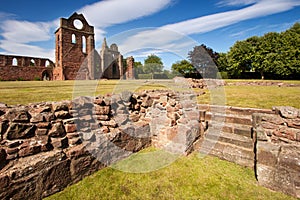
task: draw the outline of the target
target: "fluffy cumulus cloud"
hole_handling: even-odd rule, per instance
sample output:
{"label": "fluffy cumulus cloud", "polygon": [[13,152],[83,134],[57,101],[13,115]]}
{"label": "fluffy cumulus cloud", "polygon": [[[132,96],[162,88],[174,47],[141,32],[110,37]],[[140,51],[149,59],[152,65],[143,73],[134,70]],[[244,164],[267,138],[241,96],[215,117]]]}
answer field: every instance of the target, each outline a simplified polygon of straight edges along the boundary
{"label": "fluffy cumulus cloud", "polygon": [[50,29],[52,24],[40,22],[34,23],[26,21],[9,20],[2,22],[2,27],[3,31],[2,36],[5,40],[12,41],[17,41],[21,43],[33,42],[49,40],[51,37]]}

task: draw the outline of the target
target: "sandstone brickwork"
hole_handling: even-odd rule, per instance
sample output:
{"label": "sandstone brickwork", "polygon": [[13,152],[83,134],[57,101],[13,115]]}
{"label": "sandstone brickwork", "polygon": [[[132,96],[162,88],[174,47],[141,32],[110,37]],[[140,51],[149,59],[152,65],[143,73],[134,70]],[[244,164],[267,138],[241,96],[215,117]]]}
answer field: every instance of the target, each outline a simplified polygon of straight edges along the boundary
{"label": "sandstone brickwork", "polygon": [[137,93],[125,91],[119,94],[91,97],[78,97],[70,101],[48,102],[10,107],[0,103],[0,199],[40,199],[55,193],[100,169],[115,163],[147,147],[152,146],[179,155],[186,155],[193,151],[209,154],[254,169],[259,184],[274,190],[283,192],[299,198],[299,177],[300,143],[299,110],[291,107],[276,107],[272,110],[205,105],[197,105],[196,97],[193,93],[177,92],[165,90],[150,90]]}
{"label": "sandstone brickwork", "polygon": [[[63,18],[60,19],[60,26],[55,33],[56,43],[56,51],[55,55],[56,59],[56,65],[53,71],[53,80],[91,80],[104,78],[107,79],[122,79],[127,77],[124,73],[123,58],[116,44],[111,44],[109,48],[105,37],[99,54],[95,49],[94,32],[94,27],[88,24],[84,16],[80,14],[75,13],[67,19]],[[131,79],[134,75],[133,70],[134,64],[133,62],[128,70],[130,74]]]}
{"label": "sandstone brickwork", "polygon": [[0,111],[0,132],[1,136],[0,143],[0,199],[40,199],[59,191],[67,186],[76,182],[93,172],[127,157],[132,154],[152,145],[177,154],[187,154],[191,152],[195,141],[200,137],[202,128],[199,122],[198,111],[193,103],[193,94],[179,94],[168,91],[147,91],[139,93],[124,92],[118,95],[109,95],[93,97],[78,97],[71,101],[49,102],[12,107],[1,104]]}
{"label": "sandstone brickwork", "polygon": [[255,137],[256,150],[255,164],[257,180],[258,180],[259,184],[274,190],[280,191],[294,196],[300,198],[300,110],[290,107],[273,107],[277,114],[253,114],[253,125]]}
{"label": "sandstone brickwork", "polygon": [[52,78],[52,72],[54,65],[54,64],[51,60],[43,58],[28,57],[24,56],[4,55],[0,55],[0,80],[6,81],[25,80],[51,80]]}

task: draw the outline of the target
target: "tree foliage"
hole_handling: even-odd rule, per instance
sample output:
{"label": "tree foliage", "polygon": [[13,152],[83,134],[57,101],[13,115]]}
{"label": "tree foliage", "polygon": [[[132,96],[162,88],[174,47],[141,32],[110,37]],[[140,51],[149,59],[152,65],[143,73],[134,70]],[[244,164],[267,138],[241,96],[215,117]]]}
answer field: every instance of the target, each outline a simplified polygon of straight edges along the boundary
{"label": "tree foliage", "polygon": [[199,46],[195,46],[192,51],[188,52],[188,58],[197,71],[197,72],[201,73],[201,76],[204,77],[209,77],[211,78],[216,76],[217,69],[216,66],[217,60],[219,56],[219,54],[210,48],[203,44]]}
{"label": "tree foliage", "polygon": [[289,29],[280,33],[270,32],[260,37],[254,36],[242,41],[238,41],[230,48],[229,52],[221,54],[217,60],[217,64],[222,71],[227,71],[234,77],[238,77],[243,72],[248,72],[250,71],[260,73],[262,79],[264,78],[266,73],[281,78],[293,78],[300,79],[300,23],[296,23]]}
{"label": "tree foliage", "polygon": [[173,74],[178,73],[180,75],[185,76],[183,77],[188,77],[188,75],[195,72],[195,68],[193,66],[189,61],[185,60],[180,60],[182,61],[177,61],[176,63],[172,64],[172,70]]}
{"label": "tree foliage", "polygon": [[149,73],[152,74],[152,79],[154,73],[158,73],[162,72],[163,68],[163,63],[160,57],[157,56],[153,54],[149,55],[144,61],[144,71],[145,73]]}

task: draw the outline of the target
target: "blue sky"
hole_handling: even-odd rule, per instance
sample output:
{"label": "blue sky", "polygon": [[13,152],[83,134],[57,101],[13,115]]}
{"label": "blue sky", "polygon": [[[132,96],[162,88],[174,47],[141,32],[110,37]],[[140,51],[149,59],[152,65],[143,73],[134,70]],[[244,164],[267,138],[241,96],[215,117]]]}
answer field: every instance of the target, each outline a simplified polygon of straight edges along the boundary
{"label": "blue sky", "polygon": [[54,33],[59,25],[59,17],[67,18],[75,12],[82,13],[87,19],[90,25],[95,27],[96,48],[99,52],[102,43],[103,37],[107,38],[109,44],[117,43],[121,52],[125,57],[133,55],[137,61],[143,61],[146,56],[153,53],[161,57],[167,69],[175,62],[186,58],[188,52],[196,45],[204,44],[219,52],[227,52],[232,45],[238,40],[242,40],[255,35],[259,36],[271,31],[282,32],[300,20],[300,0],[150,0],[110,0],[100,1],[94,0],[76,1],[56,0],[46,1],[29,0],[25,1],[19,0],[1,0],[0,15],[0,54],[24,55],[38,57],[45,57],[54,60]]}

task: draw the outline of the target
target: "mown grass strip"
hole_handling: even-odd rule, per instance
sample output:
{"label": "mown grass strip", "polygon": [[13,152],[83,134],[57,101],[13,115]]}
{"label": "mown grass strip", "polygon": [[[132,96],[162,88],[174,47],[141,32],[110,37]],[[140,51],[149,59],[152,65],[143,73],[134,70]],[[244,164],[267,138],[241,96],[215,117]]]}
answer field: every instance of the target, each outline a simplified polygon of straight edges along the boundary
{"label": "mown grass strip", "polygon": [[212,200],[227,199],[267,200],[285,199],[288,200],[293,198],[281,193],[271,191],[263,187],[258,186],[252,169],[242,167],[232,163],[208,156],[200,159],[196,153],[194,153],[187,157],[181,156],[172,164],[158,170],[146,173],[126,173],[109,167],[99,171],[90,176],[85,178],[80,182],[67,188],[63,191],[47,198],[47,200],[51,200],[58,199],[62,200],[73,199],[89,200],[116,199],[163,199],[167,200],[172,199],[208,199]]}

